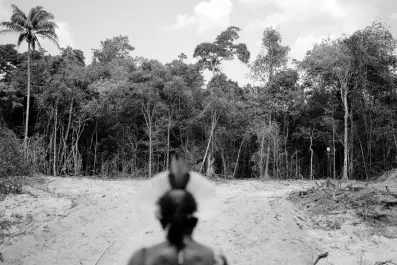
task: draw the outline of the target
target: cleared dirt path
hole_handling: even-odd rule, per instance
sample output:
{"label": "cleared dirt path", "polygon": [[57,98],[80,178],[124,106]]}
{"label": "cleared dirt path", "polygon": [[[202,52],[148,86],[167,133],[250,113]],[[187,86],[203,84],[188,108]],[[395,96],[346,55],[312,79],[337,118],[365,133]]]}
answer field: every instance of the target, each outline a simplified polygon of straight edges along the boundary
{"label": "cleared dirt path", "polygon": [[[140,226],[134,206],[136,193],[144,181],[138,180],[106,181],[90,179],[56,178],[46,178],[48,189],[39,196],[22,195],[11,197],[0,203],[0,211],[17,211],[24,207],[24,212],[31,212],[35,221],[26,234],[11,240],[12,245],[3,247],[4,264],[48,265],[59,264],[94,265],[103,252],[98,265],[113,264],[125,264],[133,251],[140,247],[158,242],[164,237],[159,225],[154,219],[148,219],[145,227]],[[218,184],[218,190],[221,201],[218,215],[207,221],[200,223],[194,237],[203,243],[222,249],[229,259],[230,264],[251,265],[276,264],[310,264],[320,254],[328,251],[330,255],[317,264],[373,264],[377,261],[392,260],[397,263],[397,240],[383,237],[365,235],[362,227],[347,226],[337,231],[322,231],[311,229],[309,218],[285,199],[289,191],[311,186],[306,182],[278,182],[232,181]]]}

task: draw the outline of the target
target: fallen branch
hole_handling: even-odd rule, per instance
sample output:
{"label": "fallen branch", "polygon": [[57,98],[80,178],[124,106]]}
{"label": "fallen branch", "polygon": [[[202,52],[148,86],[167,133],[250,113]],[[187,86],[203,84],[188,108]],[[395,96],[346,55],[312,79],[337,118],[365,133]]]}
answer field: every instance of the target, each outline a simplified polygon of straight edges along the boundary
{"label": "fallen branch", "polygon": [[314,262],[313,265],[316,265],[320,259],[322,259],[328,256],[328,252],[325,253],[321,254],[320,254]]}
{"label": "fallen branch", "polygon": [[97,260],[94,265],[97,265],[100,260],[105,252],[117,241],[115,241],[107,247],[101,254]]}
{"label": "fallen branch", "polygon": [[393,265],[397,264],[395,263],[390,260],[388,261],[381,262],[379,261],[374,264],[375,265],[384,265],[390,263],[391,264],[395,264]]}
{"label": "fallen branch", "polygon": [[30,224],[25,227],[26,228],[18,232],[16,232],[12,234],[5,234],[5,237],[8,238],[14,238],[21,235],[26,233],[32,226],[33,228],[34,222],[31,222]]}

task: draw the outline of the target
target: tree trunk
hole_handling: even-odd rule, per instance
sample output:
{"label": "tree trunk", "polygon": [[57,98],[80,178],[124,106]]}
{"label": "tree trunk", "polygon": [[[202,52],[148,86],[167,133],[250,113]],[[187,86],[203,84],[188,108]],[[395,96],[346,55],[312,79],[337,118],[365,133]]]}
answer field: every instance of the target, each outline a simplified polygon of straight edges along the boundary
{"label": "tree trunk", "polygon": [[268,82],[270,83],[272,81],[274,74],[274,67],[272,64],[270,67],[269,74],[269,78]]}
{"label": "tree trunk", "polygon": [[372,169],[372,134],[373,127],[372,114],[370,113],[369,117],[370,121],[369,136],[368,146],[369,158],[369,171],[371,175]]}
{"label": "tree trunk", "polygon": [[224,151],[223,149],[221,153],[223,164],[222,162],[223,168],[223,175],[227,178],[228,173],[228,169],[226,161],[226,157],[225,156]]}
{"label": "tree trunk", "polygon": [[149,163],[148,168],[149,166],[149,173],[148,171],[149,177],[149,179],[152,175],[152,152],[153,154],[152,145],[152,119],[151,115],[148,115],[149,123],[149,155]]}
{"label": "tree trunk", "polygon": [[[353,116],[353,108],[354,107],[352,107],[349,114],[351,124],[350,125],[351,130],[350,133],[350,139],[349,152],[349,156],[348,156],[350,161],[349,170],[348,176],[353,176],[354,172],[354,167],[353,163],[354,155],[353,157],[354,149],[354,130],[353,125],[354,127]],[[353,102],[352,105],[353,106]]]}
{"label": "tree trunk", "polygon": [[366,181],[370,180],[369,179],[369,177],[367,169],[366,161],[363,149],[361,140],[360,136],[358,136],[361,150],[361,152],[363,160],[364,166],[366,177]]}
{"label": "tree trunk", "polygon": [[[397,141],[395,129],[393,121],[393,117],[390,117],[391,123],[392,123],[393,135],[394,143],[396,151],[397,149]],[[397,157],[396,158],[397,160]]]}
{"label": "tree trunk", "polygon": [[313,130],[314,130],[313,128],[310,134],[310,148],[309,146],[310,152],[310,179],[312,180],[314,179],[313,174],[313,151],[312,147],[313,137]]}
{"label": "tree trunk", "polygon": [[150,111],[150,104],[148,100],[145,107],[145,103],[142,103],[142,111],[144,116],[148,131],[149,143],[149,154],[148,173],[148,177],[150,178],[152,174],[151,175],[152,169],[152,152],[153,154],[152,145],[152,119],[153,111]]}
{"label": "tree trunk", "polygon": [[286,170],[286,179],[289,179],[289,171],[291,167],[289,163],[288,156],[288,151],[287,147],[288,143],[289,130],[287,127],[286,131],[286,135],[284,144],[285,146],[285,154]]}
{"label": "tree trunk", "polygon": [[94,154],[94,174],[97,174],[95,173],[96,171],[97,158],[98,142],[98,134],[97,123],[96,121],[95,135],[95,139]]}
{"label": "tree trunk", "polygon": [[273,163],[272,168],[273,178],[277,178],[276,167],[276,147],[274,138],[272,135],[271,139],[272,137],[273,145]]}
{"label": "tree trunk", "polygon": [[30,87],[31,79],[30,66],[31,62],[30,47],[30,42],[28,42],[28,62],[27,66],[28,66],[27,72],[28,76],[27,85],[27,102],[26,111],[25,124],[25,128],[24,143],[23,143],[25,155],[27,154],[27,149],[28,131],[29,117],[30,99]]}
{"label": "tree trunk", "polygon": [[170,144],[170,135],[171,123],[171,119],[172,113],[170,110],[169,116],[167,132],[167,146],[166,163],[166,169],[170,168],[169,167],[169,160]]}
{"label": "tree trunk", "polygon": [[68,123],[64,139],[63,140],[63,166],[66,170],[67,166],[67,161],[66,157],[67,151],[67,142],[69,134],[71,124],[72,116],[73,107],[74,101],[72,97],[71,102],[69,108],[69,114]]}
{"label": "tree trunk", "polygon": [[237,168],[240,155],[241,149],[245,139],[245,137],[244,137],[240,145],[237,158],[236,161],[235,167],[234,169],[232,178],[236,177],[235,176],[235,175]]}
{"label": "tree trunk", "polygon": [[58,102],[59,101],[56,101],[55,106],[55,110],[54,127],[54,140],[53,144],[54,144],[53,150],[54,148],[53,161],[53,176],[55,177],[57,174],[56,168],[57,154],[56,150],[57,136],[57,122],[58,116],[57,118],[58,112],[57,108]]}
{"label": "tree trunk", "polygon": [[[74,152],[74,174],[77,175],[81,172],[81,154],[79,158],[79,150],[78,146],[79,140],[83,132],[85,126],[85,122],[87,122],[80,119],[78,122],[78,126],[76,132],[75,142],[74,147],[75,151]],[[79,159],[80,157],[80,161]]]}
{"label": "tree trunk", "polygon": [[348,180],[348,154],[349,150],[348,141],[348,122],[349,114],[347,98],[347,87],[341,87],[341,91],[343,99],[344,109],[345,113],[344,114],[344,156],[343,171],[343,175],[342,180]]}
{"label": "tree trunk", "polygon": [[335,127],[334,112],[332,116],[333,128],[333,179],[336,180],[336,158],[335,141]]}
{"label": "tree trunk", "polygon": [[263,152],[264,144],[265,136],[263,132],[262,137],[262,139],[260,149],[260,164],[259,162],[260,169],[260,173],[259,171],[260,176],[258,177],[263,178],[264,178],[263,171]]}
{"label": "tree trunk", "polygon": [[[267,151],[266,163],[265,172],[265,178],[269,178],[269,165],[270,149],[270,142],[269,140]],[[269,130],[271,127],[271,118],[270,116],[269,123]]]}
{"label": "tree trunk", "polygon": [[216,125],[217,122],[219,117],[216,117],[216,113],[214,114],[213,114],[211,130],[210,138],[207,145],[205,155],[204,155],[202,164],[199,171],[201,173],[202,170],[205,162],[205,160],[207,156],[211,142],[212,142],[212,138]]}
{"label": "tree trunk", "polygon": [[207,169],[206,173],[207,177],[212,177],[212,176],[214,173],[213,165],[214,161],[214,158],[212,158],[212,154],[210,151],[207,157]]}

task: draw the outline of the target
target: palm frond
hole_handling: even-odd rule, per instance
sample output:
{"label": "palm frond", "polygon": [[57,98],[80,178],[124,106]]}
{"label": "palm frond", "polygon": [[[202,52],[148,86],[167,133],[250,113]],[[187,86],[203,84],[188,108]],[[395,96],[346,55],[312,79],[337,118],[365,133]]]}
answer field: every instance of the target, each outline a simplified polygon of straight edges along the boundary
{"label": "palm frond", "polygon": [[58,38],[55,31],[53,30],[37,30],[39,31],[35,31],[35,34],[39,36],[46,35],[51,36],[55,39],[58,40]]}
{"label": "palm frond", "polygon": [[38,36],[49,39],[54,42],[54,40],[59,48],[58,38],[57,34],[53,31],[42,31],[40,32],[39,32],[34,33]]}
{"label": "palm frond", "polygon": [[28,17],[32,22],[36,14],[40,12],[42,9],[43,11],[43,7],[41,6],[38,6],[31,8],[27,17]]}
{"label": "palm frond", "polygon": [[18,16],[12,16],[11,18],[11,22],[15,24],[20,25],[22,27],[26,28],[27,26],[26,19],[22,18],[24,17]]}
{"label": "palm frond", "polygon": [[42,51],[45,49],[43,49],[39,40],[36,35],[35,37],[35,41],[36,41],[38,46],[41,52]]}
{"label": "palm frond", "polygon": [[57,49],[61,49],[57,40],[58,39],[54,37],[49,35],[43,35],[45,34],[39,36],[41,37],[41,38],[50,40],[52,42],[59,48]]}
{"label": "palm frond", "polygon": [[0,35],[3,35],[11,33],[19,33],[11,29],[6,29],[4,30],[0,30]]}
{"label": "palm frond", "polygon": [[50,20],[54,19],[54,16],[50,13],[44,10],[41,10],[35,14],[31,21],[32,21],[32,24],[35,28],[39,26],[39,24],[43,23],[50,22]]}
{"label": "palm frond", "polygon": [[51,21],[41,21],[35,25],[35,29],[38,30],[53,30],[58,27],[56,23]]}
{"label": "palm frond", "polygon": [[23,27],[26,27],[27,25],[27,18],[25,13],[19,9],[16,5],[13,4],[11,5],[13,9],[13,13],[11,17],[11,22],[15,24],[17,24]]}
{"label": "palm frond", "polygon": [[25,19],[27,19],[26,14],[21,10],[14,4],[11,4],[11,6],[13,9],[13,15],[19,15]]}
{"label": "palm frond", "polygon": [[2,22],[1,21],[0,26],[6,27],[6,28],[14,31],[15,32],[25,32],[26,30],[24,28],[17,24],[10,22]]}
{"label": "palm frond", "polygon": [[27,38],[27,33],[23,33],[25,34],[20,34],[18,38],[17,44],[18,48],[24,40],[25,41]]}

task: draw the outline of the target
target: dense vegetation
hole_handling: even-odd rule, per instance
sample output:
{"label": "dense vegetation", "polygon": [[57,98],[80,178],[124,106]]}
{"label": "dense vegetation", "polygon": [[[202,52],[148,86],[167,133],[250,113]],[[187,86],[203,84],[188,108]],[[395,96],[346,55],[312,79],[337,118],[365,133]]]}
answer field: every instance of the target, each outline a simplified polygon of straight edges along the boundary
{"label": "dense vegetation", "polygon": [[[37,173],[62,175],[119,175],[148,176],[167,167],[170,155],[175,152],[184,154],[193,168],[207,173],[237,178],[257,177],[286,178],[318,178],[322,177],[368,179],[397,166],[397,59],[395,54],[396,42],[387,27],[378,20],[365,28],[335,40],[324,40],[310,50],[302,61],[293,60],[289,67],[289,47],[284,45],[279,31],[269,27],[263,31],[262,52],[252,59],[246,45],[238,42],[240,28],[230,27],[221,32],[214,41],[198,44],[192,54],[198,61],[193,64],[186,63],[186,55],[182,54],[174,60],[166,64],[140,57],[126,36],[118,36],[102,41],[98,49],[93,49],[92,63],[86,66],[83,52],[69,47],[62,49],[60,55],[50,55],[42,48],[20,53],[13,44],[0,45],[0,114],[1,126],[11,129],[22,145],[26,128],[26,148],[18,148],[24,151],[24,158]],[[259,86],[241,86],[223,73],[221,67],[222,61],[238,59],[250,67],[251,78],[260,82]],[[206,85],[202,73],[206,70],[212,71],[213,76]],[[52,28],[48,32],[57,41]],[[21,39],[32,43],[33,38]],[[6,141],[1,132],[0,141]]]}

